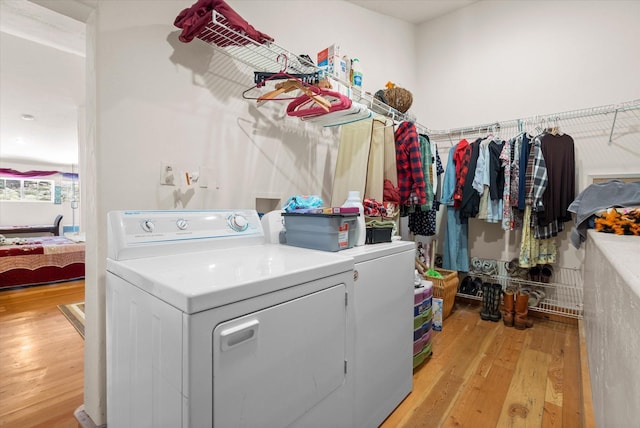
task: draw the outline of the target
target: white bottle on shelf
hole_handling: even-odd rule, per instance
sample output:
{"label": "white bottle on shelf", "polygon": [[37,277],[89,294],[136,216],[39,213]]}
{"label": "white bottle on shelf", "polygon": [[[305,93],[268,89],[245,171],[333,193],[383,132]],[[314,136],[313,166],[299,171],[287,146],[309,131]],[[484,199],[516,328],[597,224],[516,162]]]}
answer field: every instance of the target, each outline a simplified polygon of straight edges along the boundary
{"label": "white bottle on shelf", "polygon": [[364,245],[366,241],[366,225],[364,215],[364,209],[360,195],[360,191],[349,191],[347,199],[341,207],[355,207],[359,208],[359,214],[357,222],[356,233],[355,232],[356,240],[355,246],[359,246]]}
{"label": "white bottle on shelf", "polygon": [[345,61],[346,67],[346,72],[345,81],[342,83],[348,84],[346,83],[351,84],[352,77],[351,72],[351,67],[352,61],[348,55],[344,55],[342,59]]}
{"label": "white bottle on shelf", "polygon": [[360,62],[358,58],[353,58],[351,67],[351,71],[352,79],[351,84],[360,88],[362,88],[362,84],[363,76],[362,68]]}

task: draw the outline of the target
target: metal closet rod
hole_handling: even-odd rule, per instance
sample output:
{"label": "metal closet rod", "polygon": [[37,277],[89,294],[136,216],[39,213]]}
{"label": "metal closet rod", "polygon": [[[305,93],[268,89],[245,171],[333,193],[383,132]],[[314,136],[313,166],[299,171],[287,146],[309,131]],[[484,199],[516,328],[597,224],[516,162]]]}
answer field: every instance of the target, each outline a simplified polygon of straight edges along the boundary
{"label": "metal closet rod", "polygon": [[619,112],[640,109],[640,99],[636,99],[618,104],[600,106],[551,114],[539,115],[523,118],[459,128],[455,128],[444,130],[430,130],[428,134],[430,138],[450,138],[455,135],[473,134],[498,131],[501,128],[507,128],[516,127],[521,131],[524,125],[528,123],[537,124],[557,123],[558,121],[585,117],[589,117],[614,113],[611,130],[609,138],[610,143],[614,132],[617,116]]}

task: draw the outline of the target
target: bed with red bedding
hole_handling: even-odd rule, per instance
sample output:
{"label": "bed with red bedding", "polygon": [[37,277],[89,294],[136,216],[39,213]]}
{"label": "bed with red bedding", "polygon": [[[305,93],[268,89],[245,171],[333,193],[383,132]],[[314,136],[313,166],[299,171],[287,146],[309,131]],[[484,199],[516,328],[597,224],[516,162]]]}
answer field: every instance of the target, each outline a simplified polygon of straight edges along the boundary
{"label": "bed with red bedding", "polygon": [[0,245],[0,288],[34,285],[52,283],[84,278],[85,272],[85,242],[77,242],[62,236],[47,236],[45,237],[23,238],[19,240],[9,240],[9,245]]}

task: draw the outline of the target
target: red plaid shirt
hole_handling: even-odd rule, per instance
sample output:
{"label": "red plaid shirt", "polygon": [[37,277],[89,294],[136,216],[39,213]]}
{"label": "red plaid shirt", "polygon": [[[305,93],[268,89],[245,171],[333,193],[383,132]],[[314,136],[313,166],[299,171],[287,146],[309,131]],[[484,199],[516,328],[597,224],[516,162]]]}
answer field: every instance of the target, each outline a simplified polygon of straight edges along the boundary
{"label": "red plaid shirt", "polygon": [[471,157],[472,148],[467,140],[463,139],[456,146],[454,154],[454,160],[456,167],[456,183],[453,200],[454,200],[454,208],[460,208],[462,200],[464,186],[469,169],[469,165]]}
{"label": "red plaid shirt", "polygon": [[412,192],[416,197],[418,205],[426,204],[425,184],[419,139],[415,125],[406,121],[401,123],[395,133],[396,162],[400,200],[400,204],[406,205]]}

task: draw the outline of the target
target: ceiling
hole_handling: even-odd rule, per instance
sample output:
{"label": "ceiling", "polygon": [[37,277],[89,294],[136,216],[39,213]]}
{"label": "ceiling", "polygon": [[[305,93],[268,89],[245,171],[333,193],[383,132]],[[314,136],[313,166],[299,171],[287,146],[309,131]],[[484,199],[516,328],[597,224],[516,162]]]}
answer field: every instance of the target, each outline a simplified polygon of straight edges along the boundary
{"label": "ceiling", "polygon": [[[0,0],[0,159],[50,164],[71,165],[78,163],[78,114],[84,103],[85,93],[85,25],[82,21],[83,17],[75,13],[85,0],[32,0]],[[361,7],[416,24],[430,20],[471,4],[478,0],[346,0]],[[75,9],[73,14],[60,8],[66,5]],[[32,116],[32,120],[22,119],[24,115]],[[65,15],[55,12],[51,9],[62,11]]]}
{"label": "ceiling", "polygon": [[[85,100],[85,24],[54,12],[49,9],[25,0],[0,0],[0,157],[3,161],[10,160],[51,164],[70,165],[78,163],[78,113]],[[32,120],[23,120],[24,115],[32,116]]]}
{"label": "ceiling", "polygon": [[417,24],[423,23],[474,3],[479,0],[345,0],[362,7],[374,11],[387,16],[391,16],[410,23]]}

